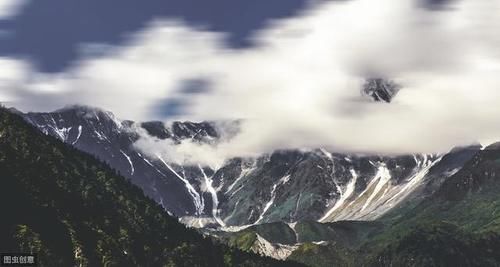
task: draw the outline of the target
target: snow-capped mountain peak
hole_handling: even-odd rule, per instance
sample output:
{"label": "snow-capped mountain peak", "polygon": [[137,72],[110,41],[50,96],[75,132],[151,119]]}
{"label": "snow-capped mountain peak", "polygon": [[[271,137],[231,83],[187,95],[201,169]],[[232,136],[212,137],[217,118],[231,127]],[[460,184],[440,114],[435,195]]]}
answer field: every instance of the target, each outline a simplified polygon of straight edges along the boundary
{"label": "snow-capped mountain peak", "polygon": [[422,196],[435,189],[442,181],[431,177],[444,177],[460,168],[462,163],[470,157],[475,150],[457,149],[444,156],[433,155],[369,156],[342,154],[320,149],[309,151],[278,151],[255,158],[232,158],[217,168],[195,164],[191,165],[171,162],[161,155],[147,156],[133,145],[144,133],[161,140],[169,139],[175,144],[187,139],[196,142],[216,142],[221,135],[212,123],[175,122],[168,124],[161,122],[136,122],[117,119],[112,113],[88,107],[76,106],[49,113],[28,113],[23,115],[25,119],[42,131],[95,156],[106,162],[141,188],[149,196],[154,199],[168,211],[189,224],[198,227],[213,227],[227,229],[271,222],[294,222],[307,220],[325,222],[341,220],[374,220],[408,199]]}

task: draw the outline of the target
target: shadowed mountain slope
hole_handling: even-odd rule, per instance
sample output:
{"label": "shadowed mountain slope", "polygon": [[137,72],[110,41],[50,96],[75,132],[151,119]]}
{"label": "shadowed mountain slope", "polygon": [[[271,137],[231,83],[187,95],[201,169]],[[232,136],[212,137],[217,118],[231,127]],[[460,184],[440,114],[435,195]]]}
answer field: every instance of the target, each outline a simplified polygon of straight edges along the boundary
{"label": "shadowed mountain slope", "polygon": [[210,238],[204,237],[194,230],[187,228],[165,213],[161,206],[143,195],[142,191],[102,162],[63,143],[52,137],[44,135],[27,123],[19,116],[0,107],[0,202],[0,209],[3,214],[0,223],[0,251],[18,251],[39,254],[39,266],[257,266],[292,266],[294,263],[285,263],[242,252],[216,243]]}

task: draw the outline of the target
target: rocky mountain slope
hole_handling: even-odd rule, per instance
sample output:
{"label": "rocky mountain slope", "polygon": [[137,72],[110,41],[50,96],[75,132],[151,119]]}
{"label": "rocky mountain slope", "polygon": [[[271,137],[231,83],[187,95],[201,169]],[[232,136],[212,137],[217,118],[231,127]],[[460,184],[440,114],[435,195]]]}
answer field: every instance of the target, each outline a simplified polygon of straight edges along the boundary
{"label": "rocky mountain slope", "polygon": [[[193,190],[189,190],[190,178],[178,177],[164,164],[158,159],[152,159],[138,152],[133,146],[134,142],[140,137],[136,129],[139,128],[159,137],[177,140],[191,137],[198,133],[200,137],[215,134],[212,128],[203,124],[175,123],[167,130],[161,123],[151,122],[138,125],[129,121],[120,121],[111,113],[97,109],[85,107],[76,107],[59,110],[53,113],[25,114],[24,118],[44,133],[55,137],[83,151],[96,156],[107,163],[144,190],[147,195],[153,198],[164,206],[166,210],[178,216],[182,216],[190,214],[198,214],[203,212],[202,198]],[[198,132],[205,126],[207,132]]]}
{"label": "rocky mountain slope", "polygon": [[218,244],[181,224],[166,214],[162,207],[144,195],[139,188],[135,186],[100,161],[65,144],[50,136],[45,136],[28,124],[20,117],[0,107],[0,178],[2,185],[0,189],[0,208],[4,214],[0,222],[0,252],[21,252],[38,254],[38,266],[294,266],[292,262],[282,262],[246,253]]}
{"label": "rocky mountain slope", "polygon": [[327,244],[322,246],[310,243],[304,244],[293,252],[289,258],[299,260],[313,266],[330,266],[335,263],[344,266],[500,266],[500,257],[498,253],[500,249],[500,196],[499,192],[500,184],[500,149],[498,144],[494,144],[476,152],[462,167],[447,179],[429,197],[415,205],[410,205],[398,210],[393,210],[377,220],[383,227],[362,239],[362,241],[354,246],[338,243]]}
{"label": "rocky mountain slope", "polygon": [[[222,239],[227,239],[228,243],[246,250],[276,257],[287,255],[287,259],[292,259],[314,266],[500,266],[500,258],[497,252],[500,248],[500,180],[498,176],[500,165],[500,146],[496,144],[481,150],[470,150],[466,152],[456,150],[442,159],[441,164],[465,157],[469,158],[458,171],[454,171],[445,181],[438,186],[434,183],[429,183],[415,194],[424,195],[423,199],[413,198],[374,221],[342,221],[330,223],[300,222],[292,224],[278,223],[256,225],[235,233],[215,233]],[[435,171],[441,168],[436,164],[428,174],[438,180]],[[266,249],[262,249],[263,245],[267,245]]]}
{"label": "rocky mountain slope", "polygon": [[390,103],[399,91],[401,88],[401,86],[392,81],[386,79],[378,78],[367,79],[362,89],[362,94],[371,98],[375,101],[381,102],[385,102]]}
{"label": "rocky mountain slope", "polygon": [[[179,165],[168,161],[160,155],[145,155],[133,145],[142,136],[146,135],[163,140],[168,139],[175,143],[187,140],[194,142],[216,143],[222,134],[214,123],[175,122],[168,126],[160,122],[148,122],[142,123],[118,120],[112,113],[93,108],[76,106],[49,113],[23,113],[24,118],[43,132],[86,152],[94,155],[107,163],[144,190],[146,194],[162,205],[168,212],[197,227],[209,226],[229,229],[269,222],[319,221],[324,222],[343,220],[374,220],[389,211],[405,200],[419,198],[435,190],[444,179],[460,169],[462,165],[479,147],[460,148],[443,155],[369,156],[341,154],[321,149],[306,151],[279,151],[256,158],[233,158],[217,168],[198,165]],[[441,179],[430,179],[437,176]]]}
{"label": "rocky mountain slope", "polygon": [[[81,150],[92,154],[111,166],[141,188],[168,212],[188,224],[235,247],[280,259],[289,258],[314,266],[400,266],[449,266],[454,262],[461,266],[496,266],[500,260],[490,252],[498,247],[497,185],[496,181],[498,144],[482,150],[481,146],[458,147],[443,155],[427,155],[423,154],[390,156],[344,154],[326,149],[276,151],[253,158],[231,158],[219,166],[207,166],[199,164],[177,164],[160,154],[145,153],[136,147],[136,142],[145,137],[158,141],[167,140],[175,146],[186,142],[215,145],[223,139],[226,132],[215,123],[174,122],[168,125],[161,122],[135,122],[117,119],[112,113],[95,108],[76,106],[48,113],[29,113],[20,115],[39,130]],[[376,102],[391,102],[401,88],[395,83],[381,79],[369,79],[361,93]],[[487,251],[478,252],[481,247]]]}

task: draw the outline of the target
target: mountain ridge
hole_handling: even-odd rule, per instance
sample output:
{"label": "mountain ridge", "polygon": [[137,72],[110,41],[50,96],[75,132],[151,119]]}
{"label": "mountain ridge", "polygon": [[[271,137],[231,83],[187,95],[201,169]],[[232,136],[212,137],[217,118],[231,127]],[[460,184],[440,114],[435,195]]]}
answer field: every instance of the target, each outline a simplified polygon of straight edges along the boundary
{"label": "mountain ridge", "polygon": [[292,262],[285,263],[249,254],[216,243],[211,239],[200,235],[197,231],[187,228],[168,215],[156,202],[144,196],[142,190],[132,184],[125,178],[119,175],[105,163],[50,136],[45,136],[19,116],[0,108],[0,171],[3,185],[0,189],[0,204],[3,211],[8,213],[0,222],[0,251],[18,251],[38,253],[39,266],[234,266],[282,266],[299,265]]}
{"label": "mountain ridge", "polygon": [[[213,181],[212,186],[223,192],[241,191],[251,206],[252,197],[263,197],[262,206],[271,216],[285,207],[272,202],[280,203],[280,198],[289,198],[295,188],[307,189],[310,183],[318,183],[319,188],[325,188],[328,181],[339,182],[330,178],[352,177],[351,167],[359,174],[360,185],[353,201],[345,198],[345,202],[363,209],[379,202],[383,204],[395,194],[402,194],[404,188],[410,188],[409,194],[389,210],[371,218],[366,222],[346,221],[317,223],[318,218],[336,206],[324,207],[313,220],[300,219],[296,222],[288,220],[284,217],[274,220],[256,218],[258,223],[247,225],[229,224],[234,230],[209,226],[217,222],[208,222],[202,231],[230,245],[264,255],[295,260],[314,266],[340,265],[345,266],[421,266],[427,263],[442,266],[461,262],[468,266],[496,266],[500,259],[491,252],[500,249],[499,229],[500,221],[493,211],[498,210],[498,172],[500,155],[497,143],[483,149],[477,145],[453,149],[447,154],[438,156],[414,155],[399,157],[358,157],[332,153],[322,149],[310,152],[292,151],[278,151],[265,157],[254,159],[233,159],[219,170],[197,168]],[[161,163],[170,166],[180,177],[175,168],[186,171],[190,166],[177,166]],[[110,142],[96,133],[92,141]],[[106,126],[117,125],[110,118],[102,129],[115,130]],[[260,193],[258,185],[271,194],[271,199]],[[57,121],[57,115],[45,116],[46,121]],[[220,197],[221,204],[228,203],[223,193]],[[61,135],[54,129],[53,136],[60,139]],[[347,187],[351,180],[347,179],[341,186]],[[247,175],[240,175],[245,165]],[[74,140],[70,138],[65,142],[70,144]],[[455,252],[445,251],[448,246]],[[317,177],[312,180],[300,177]],[[298,183],[296,187],[287,184]],[[336,189],[334,182],[330,188]],[[246,187],[254,189],[246,192]]]}
{"label": "mountain ridge", "polygon": [[[303,220],[331,221],[336,220],[371,220],[379,217],[406,198],[423,183],[431,182],[425,177],[436,172],[434,165],[440,166],[441,155],[364,156],[334,153],[321,149],[309,151],[278,151],[255,158],[231,158],[218,169],[205,166],[175,164],[158,155],[151,157],[136,149],[133,145],[144,133],[159,140],[171,140],[175,144],[183,141],[216,144],[221,137],[216,127],[209,122],[194,123],[190,122],[174,122],[167,126],[161,122],[136,122],[119,120],[111,113],[88,107],[76,107],[62,108],[59,112],[23,114],[24,118],[43,132],[56,137],[107,162],[144,190],[146,194],[160,203],[172,214],[180,218],[187,224],[199,227],[242,227],[265,222],[292,222]],[[459,158],[449,164],[459,166],[468,159],[466,154],[463,158]],[[444,166],[440,172],[451,172]],[[456,149],[448,154],[468,149]]]}

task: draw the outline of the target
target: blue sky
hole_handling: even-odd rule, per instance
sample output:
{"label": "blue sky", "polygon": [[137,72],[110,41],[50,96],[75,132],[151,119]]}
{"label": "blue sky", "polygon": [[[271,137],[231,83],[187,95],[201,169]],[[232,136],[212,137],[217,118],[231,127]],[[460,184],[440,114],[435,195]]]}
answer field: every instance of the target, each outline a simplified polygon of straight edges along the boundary
{"label": "blue sky", "polygon": [[129,34],[142,30],[151,20],[164,18],[179,19],[194,27],[200,27],[210,31],[222,32],[227,34],[226,45],[230,47],[243,48],[251,46],[252,42],[250,37],[253,32],[266,26],[269,20],[292,16],[306,7],[306,0],[283,0],[279,1],[259,0],[141,0],[30,0],[21,10],[18,15],[6,20],[0,21],[0,31],[11,33],[0,39],[0,56],[13,56],[31,59],[42,72],[61,72],[79,57],[78,47],[86,43],[99,43],[117,45],[124,42]]}

